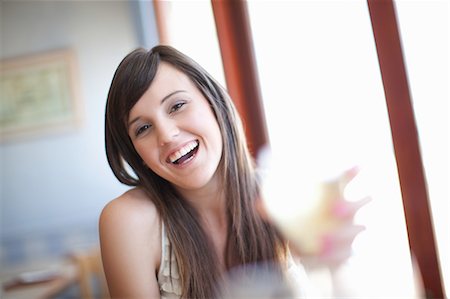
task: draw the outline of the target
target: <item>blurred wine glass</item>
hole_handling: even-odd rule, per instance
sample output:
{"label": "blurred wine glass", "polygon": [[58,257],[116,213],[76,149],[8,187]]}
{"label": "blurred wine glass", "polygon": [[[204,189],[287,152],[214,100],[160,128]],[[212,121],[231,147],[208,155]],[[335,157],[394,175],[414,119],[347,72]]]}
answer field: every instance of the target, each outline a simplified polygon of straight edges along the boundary
{"label": "blurred wine glass", "polygon": [[[323,290],[322,295],[332,297],[346,295],[351,295],[337,273],[342,263],[351,256],[351,244],[356,235],[365,228],[353,223],[353,217],[357,210],[369,201],[368,197],[356,202],[347,201],[344,196],[345,189],[358,172],[358,168],[338,160],[340,163],[333,162],[330,156],[302,156],[300,151],[294,151],[292,147],[276,150],[265,148],[260,152],[258,158],[259,174],[261,179],[262,191],[261,196],[265,211],[269,217],[291,243],[294,250],[303,260],[304,264],[315,264],[315,276],[320,276],[321,285],[316,287]],[[341,244],[337,247],[333,248],[333,241]]]}

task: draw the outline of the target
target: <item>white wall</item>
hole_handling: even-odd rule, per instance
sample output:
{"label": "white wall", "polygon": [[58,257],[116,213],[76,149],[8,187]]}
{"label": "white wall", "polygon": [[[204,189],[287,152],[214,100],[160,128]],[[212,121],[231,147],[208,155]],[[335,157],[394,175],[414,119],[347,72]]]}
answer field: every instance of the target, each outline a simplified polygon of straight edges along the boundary
{"label": "white wall", "polygon": [[[138,29],[140,19],[136,9],[136,2],[114,1],[67,1],[5,2],[1,1],[1,57],[6,58],[43,52],[61,48],[71,48],[75,50],[79,66],[83,121],[80,127],[64,133],[49,134],[7,143],[0,144],[1,222],[1,263],[6,264],[24,262],[32,258],[42,258],[50,254],[57,255],[97,242],[97,225],[99,213],[106,202],[117,196],[127,188],[117,181],[109,168],[104,151],[104,111],[107,93],[115,68],[124,56],[139,45],[142,38],[142,28]],[[156,30],[147,30],[151,36],[149,44],[156,42]]]}

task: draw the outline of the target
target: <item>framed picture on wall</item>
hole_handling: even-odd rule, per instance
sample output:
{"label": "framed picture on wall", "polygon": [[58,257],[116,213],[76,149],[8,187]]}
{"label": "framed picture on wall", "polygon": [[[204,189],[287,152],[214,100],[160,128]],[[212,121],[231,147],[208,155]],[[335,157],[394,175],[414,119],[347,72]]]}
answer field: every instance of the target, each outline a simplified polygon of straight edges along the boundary
{"label": "framed picture on wall", "polygon": [[0,137],[2,142],[29,136],[41,135],[45,133],[61,131],[77,127],[81,122],[81,104],[79,82],[75,53],[69,49],[64,49],[24,57],[1,60],[0,67]]}

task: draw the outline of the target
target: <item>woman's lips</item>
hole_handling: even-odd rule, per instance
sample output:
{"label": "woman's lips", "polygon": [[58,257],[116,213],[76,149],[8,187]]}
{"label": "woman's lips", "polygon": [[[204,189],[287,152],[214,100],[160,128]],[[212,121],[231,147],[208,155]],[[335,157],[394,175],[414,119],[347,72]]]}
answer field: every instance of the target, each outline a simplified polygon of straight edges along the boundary
{"label": "woman's lips", "polygon": [[193,140],[182,147],[178,150],[171,154],[169,156],[166,161],[169,163],[176,164],[181,164],[187,160],[195,154],[198,149],[199,144],[198,140]]}

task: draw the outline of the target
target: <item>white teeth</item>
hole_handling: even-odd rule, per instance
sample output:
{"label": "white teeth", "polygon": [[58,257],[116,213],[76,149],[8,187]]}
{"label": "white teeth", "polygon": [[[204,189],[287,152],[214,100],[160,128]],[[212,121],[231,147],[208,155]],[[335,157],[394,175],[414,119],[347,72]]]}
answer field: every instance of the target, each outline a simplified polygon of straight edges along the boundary
{"label": "white teeth", "polygon": [[198,145],[198,141],[197,140],[195,141],[190,142],[174,153],[169,156],[169,160],[172,164],[174,162],[191,151],[192,150]]}

